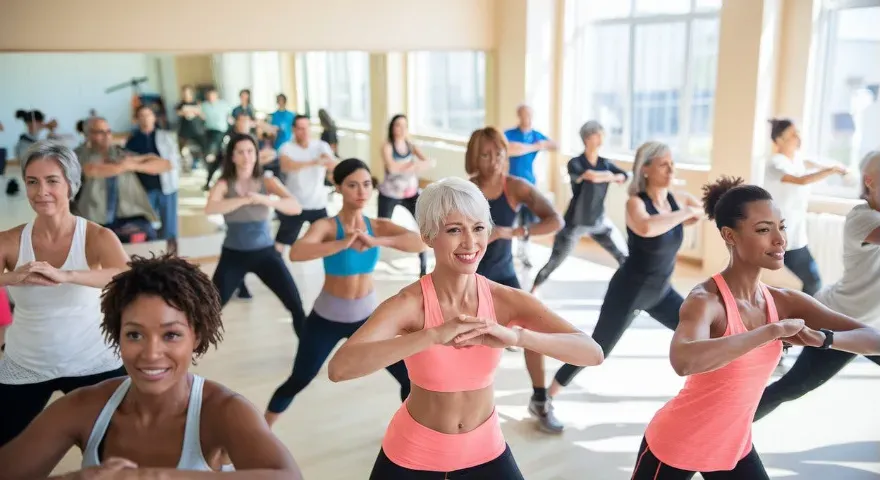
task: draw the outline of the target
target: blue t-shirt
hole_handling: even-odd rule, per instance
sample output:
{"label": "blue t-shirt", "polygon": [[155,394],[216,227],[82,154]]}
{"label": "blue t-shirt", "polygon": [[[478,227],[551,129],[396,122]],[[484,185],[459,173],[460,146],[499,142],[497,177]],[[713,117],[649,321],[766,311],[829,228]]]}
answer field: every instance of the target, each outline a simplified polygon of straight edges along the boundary
{"label": "blue t-shirt", "polygon": [[278,127],[278,130],[274,146],[277,149],[290,140],[292,136],[292,126],[295,115],[294,113],[286,110],[273,112],[270,120],[272,125]]}
{"label": "blue t-shirt", "polygon": [[[538,152],[532,152],[523,155],[509,157],[509,174],[515,176],[522,178],[534,185],[536,181],[533,169],[533,164]],[[520,131],[519,127],[515,127],[504,132],[506,138],[508,142],[515,142],[532,145],[548,139],[543,134],[535,130],[531,130],[527,132]]]}

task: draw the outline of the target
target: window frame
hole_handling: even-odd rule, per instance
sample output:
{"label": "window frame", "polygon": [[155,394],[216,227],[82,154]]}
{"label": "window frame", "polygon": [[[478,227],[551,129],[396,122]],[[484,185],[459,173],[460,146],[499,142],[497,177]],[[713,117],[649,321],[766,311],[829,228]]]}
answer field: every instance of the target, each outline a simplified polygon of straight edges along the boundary
{"label": "window frame", "polygon": [[449,85],[452,73],[450,66],[450,54],[465,53],[473,55],[473,62],[475,82],[479,83],[480,62],[483,61],[483,85],[476,85],[475,91],[480,93],[483,99],[484,109],[484,116],[481,126],[486,124],[487,112],[487,64],[488,60],[487,53],[481,50],[457,50],[453,51],[420,51],[408,52],[406,57],[407,87],[409,94],[407,100],[407,114],[410,120],[409,127],[411,135],[422,138],[427,138],[457,142],[467,142],[471,132],[450,129],[450,102],[449,87],[445,93],[447,107],[444,111],[445,127],[439,128],[424,124],[420,109],[418,94],[413,94],[419,91],[421,78],[425,73],[418,68],[418,56],[428,54],[443,54],[446,80]]}
{"label": "window frame", "polygon": [[[636,11],[637,0],[630,0],[630,13],[624,16],[586,21],[582,8],[588,8],[584,0],[572,0],[572,10],[576,35],[574,39],[575,85],[580,76],[585,74],[585,68],[576,64],[585,57],[582,36],[585,29],[606,26],[626,26],[628,30],[628,47],[626,95],[624,95],[621,134],[625,144],[605,147],[611,157],[633,159],[636,149],[630,145],[634,127],[634,92],[636,68],[637,32],[639,26],[684,23],[685,53],[684,69],[678,102],[678,130],[676,143],[670,145],[677,157],[677,162],[683,165],[700,169],[708,168],[711,163],[711,154],[704,158],[690,155],[688,150],[694,106],[693,97],[695,89],[693,43],[694,21],[720,21],[721,6],[713,9],[698,8],[696,0],[690,0],[688,13],[640,13]],[[568,130],[576,131],[581,122],[588,120],[578,107],[573,107],[564,121]],[[580,143],[565,136],[573,142],[564,146],[568,150],[580,150]],[[711,112],[715,112],[715,85],[711,108]],[[582,103],[581,98],[576,96],[576,103]],[[573,95],[573,90],[564,94]],[[697,157],[705,161],[694,161]]]}
{"label": "window frame", "polygon": [[[817,0],[819,4],[812,36],[812,50],[809,64],[805,103],[805,116],[802,120],[802,126],[806,139],[801,150],[813,153],[821,163],[829,159],[822,154],[821,141],[823,130],[823,116],[826,104],[832,94],[833,76],[829,67],[835,61],[832,57],[837,30],[834,19],[839,11],[853,9],[881,7],[881,0]],[[853,186],[835,186],[826,188],[820,188],[819,192],[813,192],[811,197],[827,203],[845,203],[851,206],[859,203],[860,199],[853,196]]]}
{"label": "window frame", "polygon": [[[298,110],[304,114],[308,114],[314,123],[318,121],[318,110],[322,108],[332,109],[330,95],[336,90],[332,88],[334,81],[331,72],[335,70],[332,66],[333,60],[331,55],[345,55],[345,69],[348,74],[353,68],[352,55],[361,55],[370,56],[368,52],[358,51],[313,51],[298,53],[296,58],[297,82],[298,89],[304,94],[299,95]],[[352,118],[348,116],[351,112],[340,113],[336,111],[329,111],[338,127],[356,130],[369,130],[371,121],[370,74],[369,56],[366,62],[367,70],[365,74],[367,85],[364,108],[365,118],[361,120]],[[354,99],[356,96],[355,91],[357,84],[351,81],[354,75],[349,74],[342,77],[348,78],[349,95]],[[315,101],[327,97],[327,105],[320,105]],[[312,86],[318,91],[312,92]],[[319,61],[317,56],[322,57]]]}

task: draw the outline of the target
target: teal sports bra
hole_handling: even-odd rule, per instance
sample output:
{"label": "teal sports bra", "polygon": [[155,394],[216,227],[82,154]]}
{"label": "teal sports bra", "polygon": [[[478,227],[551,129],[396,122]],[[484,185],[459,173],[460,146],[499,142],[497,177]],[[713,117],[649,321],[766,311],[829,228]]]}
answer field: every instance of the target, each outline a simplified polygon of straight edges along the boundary
{"label": "teal sports bra", "polygon": [[[365,274],[369,274],[373,272],[378,261],[379,257],[379,247],[373,247],[361,252],[359,252],[351,248],[347,248],[323,259],[324,268],[326,275],[343,276],[349,276]],[[339,240],[345,237],[345,233],[341,222],[338,216],[334,218],[337,225],[336,239]],[[364,215],[364,219],[368,235],[374,236],[371,224],[368,218]]]}

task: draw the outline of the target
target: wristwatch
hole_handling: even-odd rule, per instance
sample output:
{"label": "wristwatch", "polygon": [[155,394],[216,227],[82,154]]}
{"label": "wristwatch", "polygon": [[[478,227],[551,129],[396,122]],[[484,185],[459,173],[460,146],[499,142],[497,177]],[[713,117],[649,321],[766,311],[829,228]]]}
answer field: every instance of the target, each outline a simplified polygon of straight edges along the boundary
{"label": "wristwatch", "polygon": [[823,344],[819,349],[826,350],[830,349],[833,343],[834,332],[830,330],[826,329],[820,329],[819,331],[826,335]]}

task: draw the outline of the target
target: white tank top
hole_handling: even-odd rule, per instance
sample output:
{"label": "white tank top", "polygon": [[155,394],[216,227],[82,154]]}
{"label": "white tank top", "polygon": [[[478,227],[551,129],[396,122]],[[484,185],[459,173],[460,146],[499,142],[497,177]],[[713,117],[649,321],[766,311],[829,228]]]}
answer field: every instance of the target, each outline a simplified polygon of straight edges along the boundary
{"label": "white tank top", "polygon": [[[111,347],[107,345],[100,329],[100,299],[101,289],[71,284],[63,284],[55,286],[8,286],[9,293],[15,304],[14,320],[6,333],[5,355],[0,360],[0,384],[31,384],[63,377],[75,377],[104,373],[118,368],[123,364]],[[75,231],[68,256],[60,270],[89,270],[85,251],[87,220],[77,216]],[[33,222],[29,222],[22,230],[17,267],[35,260],[32,239]]]}
{"label": "white tank top", "polygon": [[[204,378],[194,374],[190,394],[181,456],[176,469],[194,471],[213,471],[205,460],[202,451],[200,437],[200,419]],[[128,376],[119,386],[103,408],[93,427],[83,454],[82,468],[86,468],[101,465],[101,459],[99,450],[113,415],[130,389],[131,380]],[[222,471],[234,471],[233,466],[222,466]]]}

